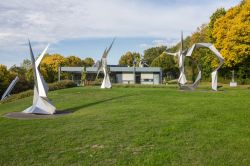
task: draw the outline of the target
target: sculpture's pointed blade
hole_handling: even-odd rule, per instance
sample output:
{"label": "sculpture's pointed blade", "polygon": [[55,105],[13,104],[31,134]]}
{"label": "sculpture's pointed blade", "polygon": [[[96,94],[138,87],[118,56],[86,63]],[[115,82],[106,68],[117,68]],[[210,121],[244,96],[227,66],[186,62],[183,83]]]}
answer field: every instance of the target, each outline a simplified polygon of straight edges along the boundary
{"label": "sculpture's pointed blade", "polygon": [[183,50],[183,32],[181,30],[181,46],[180,47],[182,53]]}
{"label": "sculpture's pointed blade", "polygon": [[31,45],[30,40],[28,40],[30,52],[31,60],[33,70],[34,80],[35,86],[38,90],[37,80],[36,69],[35,60],[33,52]]}
{"label": "sculpture's pointed blade", "polygon": [[106,47],[103,53],[102,58],[106,58],[107,54],[107,49]]}
{"label": "sculpture's pointed blade", "polygon": [[30,51],[31,61],[33,65],[33,62],[35,62],[35,60],[33,52],[30,41],[29,39],[28,42]]}
{"label": "sculpture's pointed blade", "polygon": [[111,44],[108,49],[106,48],[105,50],[102,58],[106,58],[108,55],[108,54],[112,47],[116,38],[114,38]]}
{"label": "sculpture's pointed blade", "polygon": [[49,44],[48,44],[39,57],[36,61],[36,66],[38,67],[42,60],[45,55],[46,52],[49,47]]}

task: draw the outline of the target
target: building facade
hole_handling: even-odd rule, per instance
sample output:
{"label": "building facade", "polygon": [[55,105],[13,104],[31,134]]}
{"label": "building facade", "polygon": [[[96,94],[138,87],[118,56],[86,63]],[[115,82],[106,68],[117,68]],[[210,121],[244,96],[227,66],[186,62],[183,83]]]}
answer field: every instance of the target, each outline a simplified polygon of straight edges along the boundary
{"label": "building facade", "polygon": [[[147,84],[156,85],[161,84],[162,80],[162,72],[160,68],[158,67],[127,67],[113,66],[109,66],[110,75],[110,79],[112,83],[125,84]],[[59,67],[59,81],[60,79],[60,74],[64,72],[71,73],[71,79],[77,83],[78,84],[82,83],[81,82],[81,75],[84,69],[83,67]],[[86,77],[88,81],[94,81],[95,78],[97,74],[97,67],[87,67],[85,71],[87,76],[88,77]],[[100,73],[100,77],[102,77],[102,73]]]}

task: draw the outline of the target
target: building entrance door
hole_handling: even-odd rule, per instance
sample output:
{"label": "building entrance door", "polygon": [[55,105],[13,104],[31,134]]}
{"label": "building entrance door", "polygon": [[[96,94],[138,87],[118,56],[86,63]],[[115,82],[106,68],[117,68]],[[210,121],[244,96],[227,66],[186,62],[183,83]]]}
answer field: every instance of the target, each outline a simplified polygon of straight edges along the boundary
{"label": "building entrance door", "polygon": [[135,78],[136,80],[135,79],[136,84],[141,84],[141,75],[140,74],[136,74]]}

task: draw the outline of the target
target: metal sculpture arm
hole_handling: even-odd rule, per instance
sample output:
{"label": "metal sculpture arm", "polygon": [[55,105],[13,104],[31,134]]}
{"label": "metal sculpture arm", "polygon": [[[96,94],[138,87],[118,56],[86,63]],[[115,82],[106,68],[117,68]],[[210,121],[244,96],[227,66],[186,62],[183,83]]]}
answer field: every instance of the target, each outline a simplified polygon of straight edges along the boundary
{"label": "metal sculpture arm", "polygon": [[17,75],[15,78],[11,83],[7,89],[2,96],[1,101],[5,99],[11,92],[18,81],[19,81],[19,77]]}
{"label": "metal sculpture arm", "polygon": [[192,56],[193,51],[197,48],[207,48],[211,50],[216,56],[219,60],[220,62],[219,66],[214,70],[217,70],[222,66],[224,62],[224,58],[222,56],[214,46],[213,44],[209,43],[195,43],[197,44],[193,44],[192,46],[188,51],[186,55],[187,56]]}
{"label": "metal sculpture arm", "polygon": [[173,53],[168,52],[164,51],[164,53],[170,55],[174,56],[178,56],[179,52]]}

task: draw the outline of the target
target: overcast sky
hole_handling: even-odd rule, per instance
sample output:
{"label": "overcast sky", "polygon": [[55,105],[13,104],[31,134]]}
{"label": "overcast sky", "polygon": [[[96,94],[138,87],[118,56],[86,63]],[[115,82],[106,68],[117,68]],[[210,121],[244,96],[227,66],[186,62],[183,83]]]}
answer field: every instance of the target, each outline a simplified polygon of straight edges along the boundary
{"label": "overcast sky", "polygon": [[120,56],[127,51],[136,51],[142,53],[145,48],[162,44],[170,46],[179,41],[181,29],[184,33],[184,36],[190,35],[198,26],[208,22],[211,14],[218,8],[223,7],[227,9],[238,4],[241,0],[143,0],[49,0],[0,0],[0,64],[4,64],[9,67],[15,64],[20,65],[23,59],[30,58],[27,43],[28,37],[31,41],[36,55],[40,53],[48,43],[51,43],[48,53],[60,53],[66,56],[71,55],[76,55],[82,58],[91,57],[97,60],[101,55],[105,47],[109,45],[113,37],[118,37],[110,53],[109,60],[109,64],[117,64]]}

